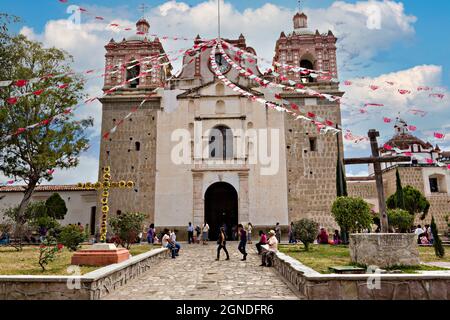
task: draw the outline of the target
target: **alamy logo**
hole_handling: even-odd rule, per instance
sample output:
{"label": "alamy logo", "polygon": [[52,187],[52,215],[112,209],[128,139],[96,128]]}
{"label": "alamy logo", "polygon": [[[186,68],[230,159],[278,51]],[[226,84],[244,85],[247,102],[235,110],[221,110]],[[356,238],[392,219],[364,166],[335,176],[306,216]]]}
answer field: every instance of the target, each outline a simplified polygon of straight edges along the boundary
{"label": "alamy logo", "polygon": [[231,129],[225,126],[217,126],[204,132],[201,122],[196,122],[194,126],[193,138],[190,131],[186,129],[178,129],[172,132],[171,141],[176,143],[172,149],[171,154],[171,159],[174,164],[179,165],[201,164],[216,165],[259,165],[261,175],[276,175],[279,170],[280,156],[280,129]]}
{"label": "alamy logo", "polygon": [[380,7],[374,4],[370,4],[367,9],[366,12],[367,18],[366,25],[369,30],[380,30],[381,28],[382,16]]}
{"label": "alamy logo", "polygon": [[81,14],[80,7],[76,5],[71,5],[67,7],[66,13],[70,14],[69,18],[67,20],[67,25],[69,29],[80,29],[81,27]]}
{"label": "alamy logo", "polygon": [[70,276],[67,281],[67,288],[70,290],[80,290],[81,288],[81,269],[80,267],[75,265],[71,265],[66,270],[68,274],[72,274],[74,276]]}
{"label": "alamy logo", "polygon": [[369,290],[380,290],[381,288],[381,269],[377,266],[369,266],[367,269],[366,273],[370,274],[370,275],[367,280],[367,286]]}

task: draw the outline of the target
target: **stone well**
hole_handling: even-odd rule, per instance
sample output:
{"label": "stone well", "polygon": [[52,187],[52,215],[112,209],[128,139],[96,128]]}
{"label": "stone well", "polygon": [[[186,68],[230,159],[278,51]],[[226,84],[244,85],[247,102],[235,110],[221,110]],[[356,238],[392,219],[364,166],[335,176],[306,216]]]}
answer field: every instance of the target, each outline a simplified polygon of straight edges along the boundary
{"label": "stone well", "polygon": [[377,266],[381,268],[396,266],[411,266],[420,264],[418,247],[415,234],[399,234],[372,233],[368,234],[350,234],[350,245],[349,245],[352,262],[368,266]]}

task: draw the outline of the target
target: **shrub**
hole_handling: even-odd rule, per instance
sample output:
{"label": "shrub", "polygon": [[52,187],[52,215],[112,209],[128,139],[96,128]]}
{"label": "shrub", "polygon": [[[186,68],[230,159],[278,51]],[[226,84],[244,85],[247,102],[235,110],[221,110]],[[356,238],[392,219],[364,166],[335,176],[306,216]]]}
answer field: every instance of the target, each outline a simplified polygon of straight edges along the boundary
{"label": "shrub", "polygon": [[51,262],[53,262],[56,258],[56,254],[58,253],[62,250],[63,246],[62,244],[57,244],[54,238],[50,237],[43,241],[43,242],[40,246],[40,253],[38,263],[41,267],[43,272],[44,270],[45,272],[45,267]]}
{"label": "shrub", "polygon": [[296,239],[300,240],[304,245],[305,246],[305,250],[308,251],[309,249],[309,244],[314,242],[318,235],[319,231],[319,224],[314,221],[313,220],[304,218],[294,223],[293,229],[294,233]]}
{"label": "shrub", "polygon": [[445,250],[442,244],[435,221],[434,216],[433,216],[431,221],[431,225],[430,225],[433,236],[434,241],[433,244],[435,251],[436,256],[440,258],[443,258],[445,255]]}
{"label": "shrub", "polygon": [[333,204],[332,209],[332,214],[336,222],[340,227],[342,232],[348,232],[353,233],[362,231],[364,229],[370,229],[372,224],[373,218],[369,204],[361,198],[343,197],[338,197]]}
{"label": "shrub", "polygon": [[67,209],[65,202],[58,193],[55,193],[47,199],[45,203],[45,205],[47,209],[47,215],[55,219],[60,220],[64,219],[65,216],[68,210]]}
{"label": "shrub", "polygon": [[70,225],[63,227],[60,233],[59,234],[59,241],[71,251],[75,251],[79,248],[81,243],[86,240],[85,239],[85,235],[83,231],[81,231],[79,227],[75,225]]}
{"label": "shrub", "polygon": [[387,213],[388,215],[388,219],[390,226],[391,226],[397,229],[402,233],[406,233],[410,230],[413,225],[414,221],[414,216],[409,213],[408,211],[400,209],[389,209]]}
{"label": "shrub", "polygon": [[[404,209],[408,211],[411,215],[415,216],[417,214],[421,214],[420,219],[424,220],[428,212],[430,207],[430,203],[422,193],[418,190],[411,186],[407,186],[402,189],[404,205]],[[386,203],[388,208],[391,209],[402,208],[402,204],[398,204],[398,196],[396,192],[387,199]]]}
{"label": "shrub", "polygon": [[123,214],[110,218],[110,224],[115,237],[118,244],[128,249],[129,249],[132,244],[136,242],[136,239],[139,233],[143,230],[145,215],[141,213],[121,213]]}

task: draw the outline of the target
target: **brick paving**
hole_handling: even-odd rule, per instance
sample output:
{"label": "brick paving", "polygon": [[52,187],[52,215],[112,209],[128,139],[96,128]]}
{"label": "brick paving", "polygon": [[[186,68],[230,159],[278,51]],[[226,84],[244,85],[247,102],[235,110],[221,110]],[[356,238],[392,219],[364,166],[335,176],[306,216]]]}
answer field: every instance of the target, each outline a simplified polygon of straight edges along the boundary
{"label": "brick paving", "polygon": [[165,299],[178,300],[208,300],[221,299],[226,300],[243,299],[254,300],[258,299],[269,300],[299,299],[273,268],[260,267],[260,258],[257,254],[253,244],[247,246],[248,256],[246,261],[240,261],[242,256],[237,249],[238,242],[231,242],[227,245],[231,260],[226,262],[223,251],[220,261],[215,261],[216,255],[216,246],[213,242],[207,245],[194,245],[182,244],[180,255],[177,259],[166,259],[155,264],[154,270],[148,272],[104,298],[114,300],[160,300]]}

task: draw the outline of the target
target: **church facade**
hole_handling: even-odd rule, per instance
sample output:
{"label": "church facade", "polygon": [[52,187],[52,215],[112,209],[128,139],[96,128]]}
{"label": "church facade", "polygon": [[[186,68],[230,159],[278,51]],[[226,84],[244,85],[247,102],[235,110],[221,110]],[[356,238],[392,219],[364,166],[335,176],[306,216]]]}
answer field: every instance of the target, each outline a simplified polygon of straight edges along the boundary
{"label": "church facade", "polygon": [[[128,86],[103,97],[102,135],[99,173],[103,167],[110,166],[113,180],[134,180],[134,190],[112,190],[110,198],[110,213],[115,214],[130,211],[138,211],[147,214],[147,223],[154,223],[158,228],[167,227],[179,230],[182,236],[189,222],[200,226],[206,222],[210,225],[212,238],[222,224],[229,230],[239,223],[245,224],[250,222],[257,228],[272,228],[277,222],[285,228],[292,221],[305,217],[315,219],[322,227],[335,227],[329,211],[336,195],[336,166],[339,150],[343,151],[342,138],[332,134],[319,134],[315,125],[294,119],[291,115],[271,109],[240,95],[225,85],[215,76],[210,63],[211,46],[206,46],[199,54],[185,53],[181,73],[177,76],[173,76],[160,39],[147,37],[150,24],[142,18],[136,25],[140,34],[116,43],[113,39],[106,47],[106,66],[125,64],[130,67],[119,69],[105,78],[105,92],[126,80]],[[331,32],[324,34],[307,29],[307,17],[302,13],[294,16],[294,30],[288,34],[282,33],[276,44],[274,62],[327,71],[337,79],[336,54],[336,39]],[[232,83],[272,102],[276,93],[306,109],[337,124],[341,123],[340,105],[316,97],[288,92],[277,92],[260,86],[257,82],[243,77],[217,53],[215,59],[221,71]],[[335,83],[281,70],[274,70],[284,76],[283,81],[293,80],[322,93],[342,95]],[[242,50],[255,54],[255,50],[247,45],[245,37],[241,35],[238,39],[225,41]],[[239,61],[242,67],[261,77],[271,77],[258,69],[257,62]],[[107,133],[145,98],[146,102],[111,135]],[[153,55],[154,60],[136,67],[132,62]],[[226,52],[231,59],[238,61],[237,54],[228,48]],[[144,68],[153,71],[135,80]],[[206,44],[199,37],[194,41],[198,47]]]}

